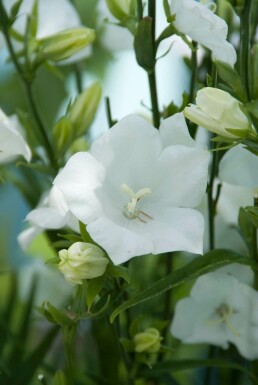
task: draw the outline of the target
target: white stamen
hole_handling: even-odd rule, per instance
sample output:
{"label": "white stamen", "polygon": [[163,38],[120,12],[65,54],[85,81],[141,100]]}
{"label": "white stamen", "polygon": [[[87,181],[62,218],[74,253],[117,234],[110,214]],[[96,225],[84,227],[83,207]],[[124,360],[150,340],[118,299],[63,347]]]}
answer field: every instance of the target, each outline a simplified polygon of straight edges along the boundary
{"label": "white stamen", "polygon": [[129,219],[134,219],[138,218],[141,222],[147,223],[145,222],[147,221],[139,217],[142,215],[149,219],[153,219],[152,217],[141,210],[137,209],[137,205],[138,201],[147,195],[150,195],[152,192],[150,188],[144,188],[135,193],[134,192],[127,184],[122,184],[120,187],[121,191],[125,192],[129,197],[131,199],[128,203],[128,204],[124,206],[123,211],[124,215]]}
{"label": "white stamen", "polygon": [[210,320],[206,322],[211,326],[216,326],[220,324],[225,324],[231,332],[235,335],[239,337],[241,337],[241,335],[238,330],[234,327],[230,321],[230,319],[235,312],[236,314],[236,311],[229,305],[225,304],[221,304],[216,310],[216,314],[220,315],[219,316],[219,318],[215,320]]}

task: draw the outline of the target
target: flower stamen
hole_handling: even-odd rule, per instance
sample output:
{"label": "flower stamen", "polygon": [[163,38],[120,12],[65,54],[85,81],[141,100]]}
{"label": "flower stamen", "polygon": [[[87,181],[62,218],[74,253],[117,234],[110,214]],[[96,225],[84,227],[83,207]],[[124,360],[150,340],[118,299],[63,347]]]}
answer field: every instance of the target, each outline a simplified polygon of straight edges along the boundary
{"label": "flower stamen", "polygon": [[219,306],[219,307],[215,309],[216,314],[220,315],[219,316],[219,318],[214,320],[210,320],[206,322],[211,326],[216,326],[221,324],[225,324],[228,328],[235,336],[240,337],[241,335],[238,330],[234,327],[230,321],[230,319],[235,312],[236,314],[236,311],[229,305],[224,303]]}
{"label": "flower stamen", "polygon": [[144,219],[139,216],[141,215],[151,220],[153,219],[152,217],[143,211],[138,209],[137,207],[137,203],[144,197],[151,194],[152,192],[150,188],[144,188],[135,193],[134,192],[127,184],[122,184],[120,187],[121,191],[125,192],[130,198],[131,200],[124,206],[123,211],[123,213],[127,219],[138,219],[142,222],[144,223],[148,222]]}

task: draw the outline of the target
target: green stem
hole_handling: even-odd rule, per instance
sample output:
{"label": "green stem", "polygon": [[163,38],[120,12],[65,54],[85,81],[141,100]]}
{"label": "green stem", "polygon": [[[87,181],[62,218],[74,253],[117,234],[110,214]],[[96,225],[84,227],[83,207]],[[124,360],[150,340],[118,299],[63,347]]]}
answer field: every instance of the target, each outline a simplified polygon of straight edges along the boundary
{"label": "green stem", "polygon": [[249,72],[248,74],[249,68],[249,60],[250,38],[250,24],[251,8],[252,0],[246,0],[245,8],[244,9],[240,17],[240,35],[241,39],[240,52],[240,72],[243,83],[245,86],[247,94],[249,100],[250,96],[249,81]]}
{"label": "green stem", "polygon": [[[252,244],[252,256],[255,262],[258,264],[258,258],[257,241],[257,229],[254,225],[253,227]],[[254,275],[254,287],[257,291],[258,289],[258,274],[255,270]],[[256,196],[254,199],[254,206],[257,207],[258,207],[258,199]]]}
{"label": "green stem", "polygon": [[[26,74],[18,60],[8,33],[8,27],[4,23],[2,29],[4,36],[11,58],[16,69],[24,86],[28,101],[35,120],[37,124],[38,132],[38,136],[43,143],[49,158],[51,164],[54,170],[58,170],[56,162],[47,134],[36,107],[33,96],[31,86],[31,75]],[[5,13],[5,10],[0,0],[0,13]]]}
{"label": "green stem", "polygon": [[75,323],[71,325],[65,326],[62,328],[64,345],[65,349],[66,363],[66,372],[68,380],[68,385],[73,385],[74,383],[75,366],[74,351],[74,346],[76,335],[77,328]]}
{"label": "green stem", "polygon": [[[156,74],[155,63],[152,69],[152,70],[148,72],[149,87],[150,91],[151,101],[152,107],[153,123],[156,128],[158,128],[160,123],[160,116],[158,104],[157,86],[156,81]],[[155,48],[155,34],[156,26],[155,28],[156,20],[156,1],[154,0],[149,0],[148,5],[148,15],[152,20],[152,41],[154,56],[156,51]],[[156,64],[155,60],[154,61]]]}
{"label": "green stem", "polygon": [[158,128],[160,124],[160,115],[158,105],[157,89],[156,84],[156,78],[155,67],[152,72],[148,74],[149,86],[151,99],[152,109],[153,121],[154,127]]}
{"label": "green stem", "polygon": [[195,92],[195,88],[197,77],[197,69],[198,71],[197,62],[197,43],[193,41],[192,43],[193,47],[191,55],[191,70],[192,68],[191,76],[190,87],[189,96],[189,103],[192,103],[194,100]]}
{"label": "green stem", "polygon": [[143,9],[142,0],[137,0],[137,14],[140,21],[143,17]]}

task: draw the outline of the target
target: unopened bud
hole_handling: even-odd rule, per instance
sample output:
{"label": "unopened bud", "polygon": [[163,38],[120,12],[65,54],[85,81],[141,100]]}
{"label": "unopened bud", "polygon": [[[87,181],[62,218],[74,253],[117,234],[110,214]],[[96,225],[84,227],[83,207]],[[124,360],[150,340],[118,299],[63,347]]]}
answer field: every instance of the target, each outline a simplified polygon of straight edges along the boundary
{"label": "unopened bud", "polygon": [[56,149],[59,153],[62,150],[67,148],[67,147],[71,142],[73,134],[72,129],[71,123],[70,122],[66,117],[62,117],[55,125],[53,129],[53,137]]}
{"label": "unopened bud", "polygon": [[160,331],[155,328],[147,328],[144,332],[138,333],[134,336],[133,340],[135,345],[135,352],[140,353],[156,353],[160,351],[162,337],[160,335]]}
{"label": "unopened bud", "polygon": [[68,29],[47,37],[38,40],[39,52],[47,59],[54,61],[60,61],[66,59],[70,57],[91,43],[95,38],[95,31],[91,29],[84,27],[79,28]]}
{"label": "unopened bud", "polygon": [[184,116],[195,123],[219,135],[230,138],[244,137],[247,136],[251,128],[249,121],[245,114],[242,111],[240,107],[241,103],[227,92],[216,88],[206,87],[197,92],[196,105],[190,104],[190,106],[186,107],[183,112]]}
{"label": "unopened bud", "polygon": [[119,20],[123,20],[129,16],[130,10],[131,0],[106,0],[107,8],[108,6],[109,10],[113,16]]}
{"label": "unopened bud", "polygon": [[82,284],[84,279],[90,279],[98,277],[104,274],[107,266],[109,262],[107,258],[104,256],[104,252],[97,246],[92,244],[80,242],[76,242],[69,247],[68,250],[64,249],[59,252],[59,256],[61,260],[59,263],[59,270],[63,273],[65,278],[67,282],[73,285],[78,284]]}
{"label": "unopened bud", "polygon": [[101,87],[99,83],[95,83],[83,91],[75,100],[70,109],[69,114],[69,119],[73,127],[73,132],[75,133],[75,137],[78,137],[86,133],[90,125],[93,120],[99,104],[101,96]]}

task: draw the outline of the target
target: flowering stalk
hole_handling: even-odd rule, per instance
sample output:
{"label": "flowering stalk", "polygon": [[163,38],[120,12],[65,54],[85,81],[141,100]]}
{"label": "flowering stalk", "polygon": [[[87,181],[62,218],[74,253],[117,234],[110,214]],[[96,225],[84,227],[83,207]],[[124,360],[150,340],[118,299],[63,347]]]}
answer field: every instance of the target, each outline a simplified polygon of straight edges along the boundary
{"label": "flowering stalk", "polygon": [[[158,103],[157,89],[156,80],[156,73],[155,64],[150,72],[148,72],[148,76],[150,92],[152,106],[153,122],[154,126],[158,129],[160,122],[160,117]],[[156,10],[156,1],[154,0],[149,0],[148,7],[148,13],[150,18],[151,16],[152,20],[152,41],[153,49],[155,46],[155,32]],[[154,51],[155,53],[155,48]]]}
{"label": "flowering stalk", "polygon": [[243,83],[245,86],[248,98],[249,99],[250,98],[249,79],[249,59],[250,37],[250,25],[251,7],[252,1],[250,0],[246,0],[245,6],[244,9],[240,15],[240,35],[241,39],[240,56],[240,71]]}

